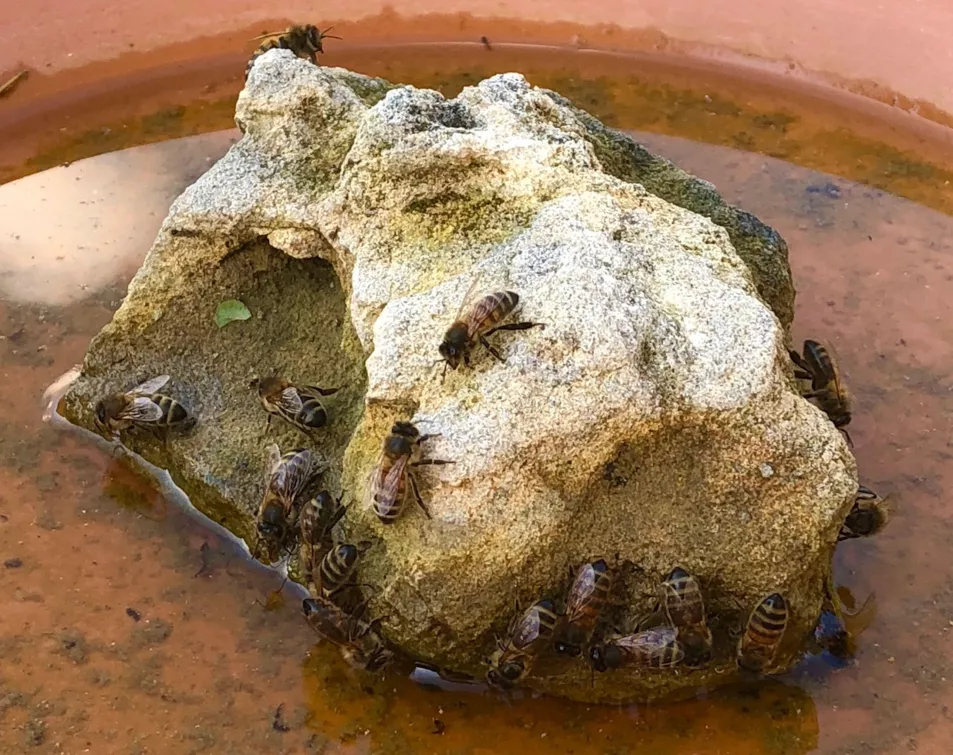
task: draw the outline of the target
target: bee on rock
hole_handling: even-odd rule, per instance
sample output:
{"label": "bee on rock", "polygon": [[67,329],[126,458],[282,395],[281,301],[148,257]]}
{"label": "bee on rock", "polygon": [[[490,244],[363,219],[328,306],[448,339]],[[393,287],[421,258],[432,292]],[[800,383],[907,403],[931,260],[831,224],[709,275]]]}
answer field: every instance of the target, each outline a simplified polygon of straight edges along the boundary
{"label": "bee on rock", "polygon": [[322,32],[314,24],[294,25],[281,32],[267,33],[253,39],[252,41],[264,40],[254,52],[247,65],[245,74],[247,78],[257,58],[271,49],[288,49],[296,56],[300,58],[307,58],[312,64],[317,64],[317,54],[324,52],[322,43],[324,39],[340,39],[340,37],[329,35],[330,27]]}
{"label": "bee on rock", "polygon": [[384,442],[382,451],[373,472],[368,490],[371,506],[382,523],[391,524],[397,521],[405,506],[408,479],[416,502],[427,517],[431,516],[420,494],[416,478],[411,468],[424,465],[443,465],[456,463],[448,460],[420,459],[420,444],[439,435],[421,435],[415,425],[409,422],[396,422]]}
{"label": "bee on rock", "polygon": [[109,433],[114,440],[118,440],[120,433],[131,428],[139,428],[148,430],[167,443],[169,430],[186,430],[194,426],[194,419],[186,408],[174,399],[159,392],[171,378],[167,375],[161,375],[145,382],[126,392],[116,392],[97,402],[94,412],[94,422],[101,433]]}

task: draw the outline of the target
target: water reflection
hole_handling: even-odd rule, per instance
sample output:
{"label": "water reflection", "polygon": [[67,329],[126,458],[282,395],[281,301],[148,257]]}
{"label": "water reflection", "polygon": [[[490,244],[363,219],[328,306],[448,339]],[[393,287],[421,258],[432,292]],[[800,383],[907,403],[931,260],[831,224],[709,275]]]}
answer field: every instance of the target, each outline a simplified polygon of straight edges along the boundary
{"label": "water reflection", "polygon": [[[825,654],[812,658],[784,679],[699,694],[697,699],[667,706],[614,708],[576,705],[525,694],[504,698],[481,687],[434,683],[434,676],[405,667],[376,680],[357,675],[299,619],[300,592],[274,572],[248,565],[245,547],[218,527],[197,525],[193,513],[179,506],[166,481],[158,487],[106,444],[41,422],[42,389],[80,360],[90,337],[108,320],[113,299],[74,288],[95,259],[100,290],[118,293],[149,243],[171,197],[230,136],[215,135],[108,156],[108,171],[88,165],[89,175],[107,176],[113,196],[134,198],[124,217],[149,217],[132,242],[124,226],[96,248],[98,257],[49,258],[26,268],[3,239],[0,281],[16,281],[17,295],[0,300],[0,363],[6,389],[0,395],[0,561],[21,564],[0,569],[4,597],[0,627],[0,752],[18,752],[35,748],[124,753],[397,752],[455,753],[536,752],[784,755],[953,751],[953,644],[953,584],[945,567],[953,517],[946,500],[953,471],[953,296],[952,219],[894,197],[762,157],[653,136],[644,139],[688,169],[716,183],[725,195],[777,227],[789,240],[799,293],[795,336],[833,337],[858,402],[852,432],[864,483],[893,498],[894,519],[877,539],[845,541],[837,551],[836,576],[857,642],[855,661],[841,665]],[[96,217],[83,226],[44,228],[51,248],[64,248],[95,233]],[[4,232],[37,242],[35,216],[23,212],[4,217]],[[160,192],[134,195],[132,186],[148,184],[142,167],[162,165],[170,177]],[[9,184],[3,197],[32,193],[51,177],[40,173],[37,185]],[[69,195],[37,194],[50,208]],[[191,166],[174,181],[173,166]]]}
{"label": "water reflection", "polygon": [[3,268],[0,277],[0,294],[9,300],[60,306],[85,299],[119,280],[126,281],[135,273],[148,250],[172,200],[225,152],[235,137],[230,131],[201,137],[174,140],[84,160],[0,186],[0,256]]}

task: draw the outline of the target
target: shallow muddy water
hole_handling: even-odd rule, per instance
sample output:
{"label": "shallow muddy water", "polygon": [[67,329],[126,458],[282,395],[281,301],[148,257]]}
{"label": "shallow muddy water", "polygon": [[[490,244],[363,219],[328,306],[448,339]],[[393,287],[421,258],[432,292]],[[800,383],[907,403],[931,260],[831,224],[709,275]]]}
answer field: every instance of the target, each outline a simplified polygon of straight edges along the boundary
{"label": "shallow muddy water", "polygon": [[856,662],[842,669],[816,656],[788,675],[741,688],[700,693],[697,700],[662,706],[596,707],[522,696],[507,700],[478,689],[437,690],[427,675],[415,682],[404,667],[371,681],[350,673],[335,650],[319,644],[300,618],[298,594],[286,586],[283,601],[269,597],[282,578],[247,562],[239,546],[164,499],[149,480],[86,436],[41,421],[45,387],[81,360],[88,341],[111,316],[173,197],[229,147],[234,131],[128,150],[58,168],[0,188],[0,562],[0,752],[73,753],[537,753],[699,755],[770,755],[953,752],[953,602],[948,553],[953,517],[946,498],[953,489],[953,219],[890,194],[759,155],[657,135],[637,134],[649,146],[718,186],[725,197],[775,226],[789,242],[798,295],[795,336],[832,338],[857,399],[852,431],[862,481],[891,499],[894,518],[876,539],[841,544],[835,576],[862,602],[876,592],[877,618],[860,638]]}

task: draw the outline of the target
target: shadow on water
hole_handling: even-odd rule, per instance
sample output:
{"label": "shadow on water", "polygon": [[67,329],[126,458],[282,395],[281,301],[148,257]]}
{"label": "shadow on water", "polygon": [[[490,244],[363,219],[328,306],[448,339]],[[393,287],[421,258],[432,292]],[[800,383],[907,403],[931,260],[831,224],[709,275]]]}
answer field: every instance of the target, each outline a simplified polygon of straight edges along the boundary
{"label": "shadow on water", "polygon": [[501,698],[480,687],[441,689],[424,673],[411,680],[406,668],[373,680],[353,675],[333,648],[319,642],[299,618],[299,593],[289,586],[269,602],[282,576],[248,564],[245,549],[221,530],[202,524],[124,458],[77,432],[64,432],[40,420],[43,388],[80,361],[90,338],[108,321],[173,197],[228,146],[232,133],[174,141],[98,158],[0,187],[0,377],[0,590],[0,751],[156,753],[358,752],[363,753],[656,753],[663,755],[952,752],[953,594],[947,568],[953,513],[947,504],[953,459],[953,219],[895,196],[762,156],[665,137],[637,134],[651,147],[718,186],[726,197],[778,228],[789,242],[799,294],[794,336],[833,338],[857,400],[853,433],[862,480],[891,498],[894,518],[882,536],[843,543],[836,557],[836,576],[853,611],[876,591],[876,616],[858,639],[856,660],[838,668],[828,656],[814,656],[788,676],[738,688],[700,692],[695,700],[663,706],[596,707],[525,695]]}

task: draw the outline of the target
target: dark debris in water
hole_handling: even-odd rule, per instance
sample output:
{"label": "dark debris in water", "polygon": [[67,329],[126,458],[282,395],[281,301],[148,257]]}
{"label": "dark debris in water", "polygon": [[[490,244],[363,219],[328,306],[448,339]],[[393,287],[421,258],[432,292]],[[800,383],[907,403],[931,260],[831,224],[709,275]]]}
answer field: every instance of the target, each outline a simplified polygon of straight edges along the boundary
{"label": "dark debris in water", "polygon": [[284,706],[282,702],[277,707],[275,711],[272,723],[272,728],[276,731],[284,733],[290,731],[290,727],[285,722],[282,715]]}
{"label": "dark debris in water", "polygon": [[839,186],[832,182],[828,181],[820,184],[811,184],[806,187],[806,192],[810,194],[816,194],[835,199],[841,197],[841,190]]}
{"label": "dark debris in water", "polygon": [[128,606],[125,611],[126,615],[133,619],[135,622],[139,622],[142,617],[141,613],[135,609]]}
{"label": "dark debris in water", "polygon": [[23,564],[22,559],[18,558],[10,558],[3,562],[4,567],[8,569],[15,569],[20,568]]}

